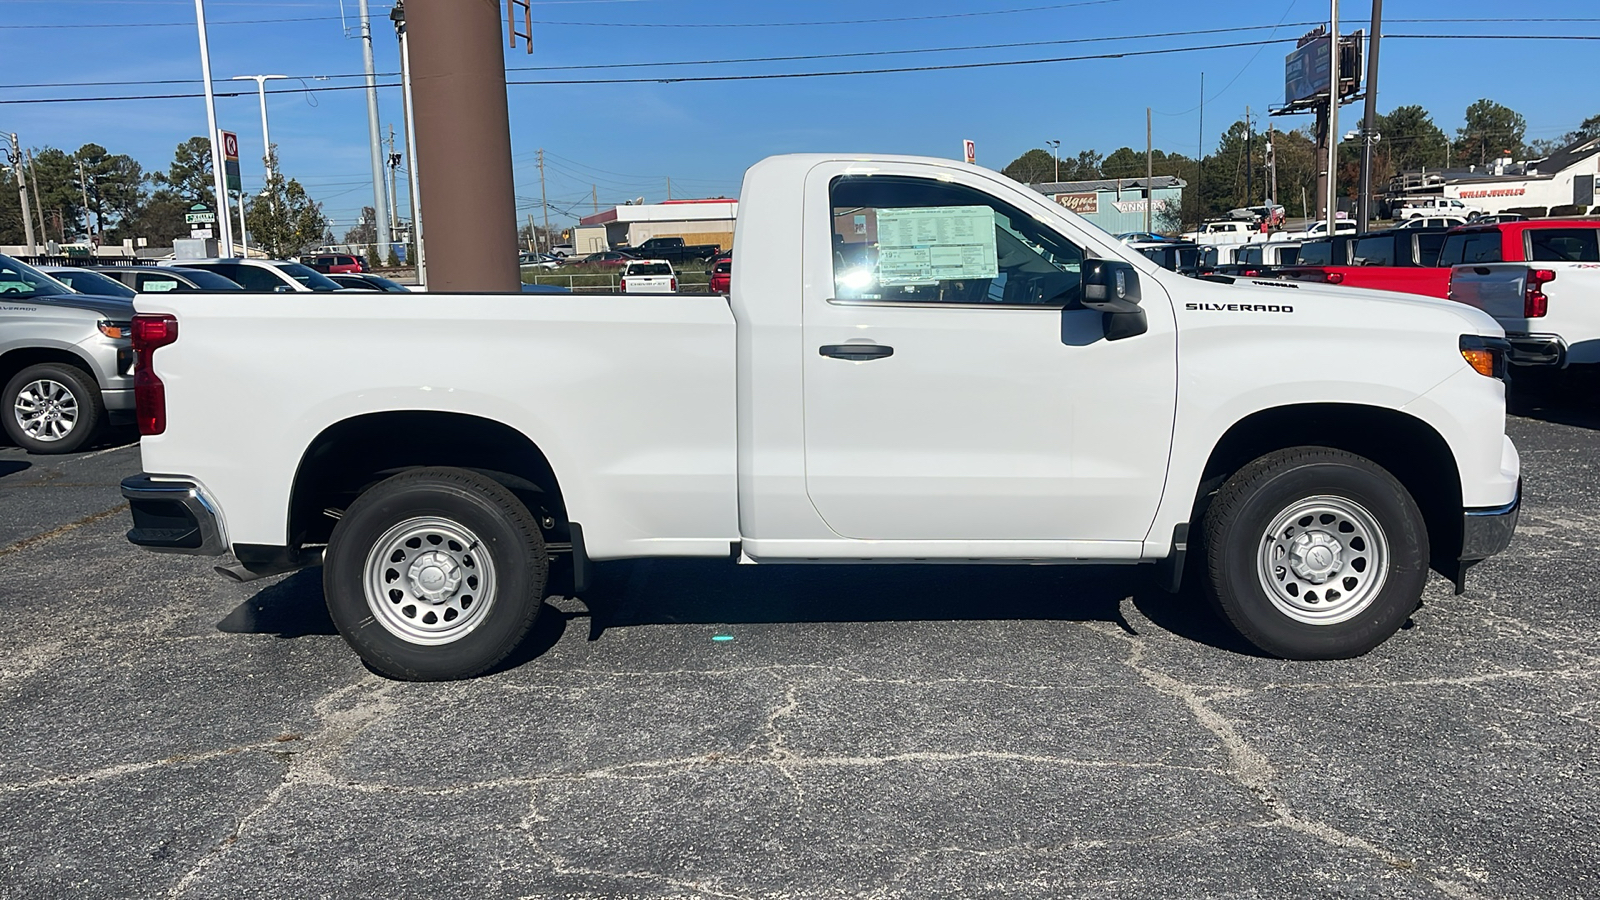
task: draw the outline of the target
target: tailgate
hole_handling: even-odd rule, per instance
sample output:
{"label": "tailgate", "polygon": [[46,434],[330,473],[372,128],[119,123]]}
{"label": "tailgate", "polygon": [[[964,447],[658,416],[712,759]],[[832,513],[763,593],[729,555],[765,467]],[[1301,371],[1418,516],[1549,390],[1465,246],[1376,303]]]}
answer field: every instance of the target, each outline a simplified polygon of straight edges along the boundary
{"label": "tailgate", "polygon": [[1503,324],[1508,320],[1523,320],[1528,265],[1524,263],[1455,265],[1450,274],[1449,299],[1479,308]]}

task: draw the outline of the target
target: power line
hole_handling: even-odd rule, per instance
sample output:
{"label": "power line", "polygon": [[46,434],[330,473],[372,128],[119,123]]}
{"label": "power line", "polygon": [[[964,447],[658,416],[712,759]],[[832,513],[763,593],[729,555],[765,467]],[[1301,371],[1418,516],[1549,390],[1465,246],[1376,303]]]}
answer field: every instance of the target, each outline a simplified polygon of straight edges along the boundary
{"label": "power line", "polygon": [[1073,2],[1007,9],[897,17],[845,20],[752,23],[706,22],[672,23],[586,22],[535,20],[533,24],[555,26],[608,27],[721,28],[754,28],[801,27],[874,24],[955,19],[1049,11],[1122,2],[1127,0],[1079,0]]}
{"label": "power line", "polygon": [[[1204,45],[1041,58],[862,69],[728,75],[676,76],[669,75],[623,78],[507,80],[507,85],[584,85],[656,83],[663,84],[778,80],[978,69],[1139,57],[1263,46],[1293,42],[1299,38],[1288,37]],[[0,99],[0,105],[15,105],[143,100],[195,99],[204,94],[181,93],[86,97]],[[1449,35],[1397,34],[1385,36],[1401,39],[1600,41],[1600,35]],[[321,93],[364,89],[364,85],[356,84],[267,90],[268,94]],[[250,91],[217,91],[214,96],[225,97],[247,96]],[[397,83],[380,83],[378,87],[398,87]]]}
{"label": "power line", "polygon": [[[0,30],[41,30],[150,28],[181,27],[192,28],[196,26],[194,20],[184,22],[120,22],[116,23],[90,22],[47,24],[0,24]],[[239,25],[266,25],[341,20],[341,16],[312,16],[269,19],[237,20],[207,20],[207,27]]]}

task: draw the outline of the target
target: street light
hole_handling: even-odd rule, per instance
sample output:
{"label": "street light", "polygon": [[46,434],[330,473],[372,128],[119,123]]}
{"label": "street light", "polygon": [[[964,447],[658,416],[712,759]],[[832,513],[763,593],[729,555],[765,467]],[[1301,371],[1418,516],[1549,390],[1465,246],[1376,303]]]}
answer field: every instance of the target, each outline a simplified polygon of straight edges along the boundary
{"label": "street light", "polygon": [[1055,172],[1054,181],[1059,183],[1059,154],[1060,140],[1045,140],[1046,146],[1051,146],[1053,150],[1055,166]]}
{"label": "street light", "polygon": [[224,163],[217,124],[204,7],[204,0],[194,0],[196,13],[199,46],[213,167],[213,180],[219,209],[217,218],[222,244],[220,249],[223,257],[231,257],[233,253],[233,243],[230,220],[228,215]]}
{"label": "street light", "polygon": [[262,127],[264,152],[263,159],[267,179],[269,182],[273,173],[272,162],[272,154],[268,123],[268,119],[264,85],[267,80],[285,79],[289,76],[277,74],[261,74],[235,76],[229,80],[253,80],[257,82]]}

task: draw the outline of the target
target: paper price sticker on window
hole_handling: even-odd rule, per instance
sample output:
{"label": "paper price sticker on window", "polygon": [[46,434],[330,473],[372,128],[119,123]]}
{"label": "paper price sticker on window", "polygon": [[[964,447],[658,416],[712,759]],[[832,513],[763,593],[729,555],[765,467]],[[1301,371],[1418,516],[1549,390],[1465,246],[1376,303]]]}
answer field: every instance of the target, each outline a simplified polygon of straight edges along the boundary
{"label": "paper price sticker on window", "polygon": [[935,283],[939,281],[993,279],[998,275],[994,213],[989,206],[955,206],[951,207],[879,208],[876,213],[878,237],[878,282],[885,286]]}

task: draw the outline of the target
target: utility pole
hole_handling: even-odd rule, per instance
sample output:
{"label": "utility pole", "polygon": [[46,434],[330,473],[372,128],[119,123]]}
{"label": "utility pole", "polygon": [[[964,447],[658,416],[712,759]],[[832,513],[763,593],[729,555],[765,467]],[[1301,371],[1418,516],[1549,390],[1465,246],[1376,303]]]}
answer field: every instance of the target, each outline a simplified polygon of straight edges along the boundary
{"label": "utility pole", "polygon": [[1153,153],[1151,107],[1147,107],[1147,173],[1145,214],[1144,229],[1147,234],[1152,231],[1154,195],[1153,174]]}
{"label": "utility pole", "polygon": [[24,158],[20,148],[19,139],[17,133],[11,133],[9,136],[10,144],[9,156],[19,193],[20,204],[29,256],[38,256],[38,250],[29,201],[27,182],[24,171]]}
{"label": "utility pole", "polygon": [[1253,184],[1252,180],[1253,168],[1253,127],[1250,108],[1247,104],[1245,120],[1247,128],[1247,134],[1245,176],[1245,202],[1243,206],[1249,206],[1253,196]]}
{"label": "utility pole", "polygon": [[592,183],[591,188],[593,212],[598,215],[597,186]]}
{"label": "utility pole", "polygon": [[35,213],[38,218],[39,236],[47,245],[49,242],[48,233],[45,227],[44,210],[39,198],[37,173],[30,150],[24,150],[23,153],[26,160],[33,196]]}
{"label": "utility pole", "polygon": [[1372,0],[1372,13],[1370,37],[1367,54],[1366,92],[1362,130],[1363,148],[1359,191],[1358,230],[1364,232],[1368,229],[1372,216],[1372,172],[1374,145],[1380,137],[1376,132],[1378,70],[1379,47],[1381,34],[1382,0]]}
{"label": "utility pole", "polygon": [[[543,214],[545,234],[545,240],[547,249],[551,246],[548,216],[548,206],[545,185],[545,176],[542,147],[538,152],[538,167],[540,175],[541,207]],[[532,224],[530,220],[530,229]]]}
{"label": "utility pole", "polygon": [[245,199],[242,188],[237,197],[238,203],[239,227],[239,256],[248,258],[248,250],[246,240]]}
{"label": "utility pole", "polygon": [[228,215],[225,169],[217,122],[204,9],[204,0],[195,0],[204,93],[206,103],[213,170],[214,191],[219,206],[216,219],[219,230],[221,243],[219,251],[224,258],[233,257],[233,245],[231,221]]}
{"label": "utility pole", "polygon": [[373,182],[374,209],[376,220],[376,241],[386,244],[392,243],[393,239],[388,213],[382,157],[378,102],[368,0],[359,0],[360,30],[365,76],[371,166]]}
{"label": "utility pole", "polygon": [[666,199],[670,201],[672,198],[671,181],[670,176],[666,176]]}
{"label": "utility pole", "polygon": [[1337,205],[1337,162],[1340,139],[1338,121],[1341,74],[1340,69],[1340,37],[1338,17],[1339,0],[1330,0],[1331,9],[1330,48],[1330,79],[1328,104],[1327,153],[1327,174],[1326,212],[1327,234],[1331,237],[1336,235]]}
{"label": "utility pole", "polygon": [[1271,202],[1277,203],[1278,191],[1276,164],[1276,148],[1274,126],[1269,120],[1268,127],[1267,144],[1266,148],[1269,183],[1269,193],[1266,199]]}
{"label": "utility pole", "polygon": [[418,157],[415,136],[413,95],[410,72],[410,58],[403,0],[396,0],[389,17],[395,28],[400,66],[403,103],[402,118],[405,150],[408,172],[408,203],[411,220],[411,258],[406,261],[415,265],[420,286],[425,290],[428,284],[425,246],[422,229],[421,205],[417,167]]}
{"label": "utility pole", "polygon": [[1200,72],[1199,134],[1199,142],[1197,147],[1196,168],[1195,205],[1196,225],[1203,217],[1201,210],[1201,189],[1203,182],[1203,160],[1204,130],[1203,123],[1205,98],[1204,79],[1204,73]]}
{"label": "utility pole", "polygon": [[388,127],[388,143],[386,160],[389,180],[388,184],[389,218],[394,236],[397,241],[400,230],[397,203],[396,171],[401,158],[395,151],[394,146],[395,139],[393,127],[391,123]]}
{"label": "utility pole", "polygon": [[[91,225],[90,214],[90,209],[86,185],[86,177],[81,158],[75,156],[80,176],[80,187],[83,205],[85,212],[85,229],[89,234],[92,244],[94,231]],[[222,195],[225,203],[226,194]],[[224,217],[227,211],[224,209]]]}
{"label": "utility pole", "polygon": [[406,47],[414,52],[408,64],[415,111],[413,134],[417,151],[414,162],[421,199],[421,221],[431,239],[427,255],[429,289],[448,291],[497,291],[516,294],[521,288],[516,241],[506,239],[517,230],[501,12],[498,0],[409,0],[405,3]]}

